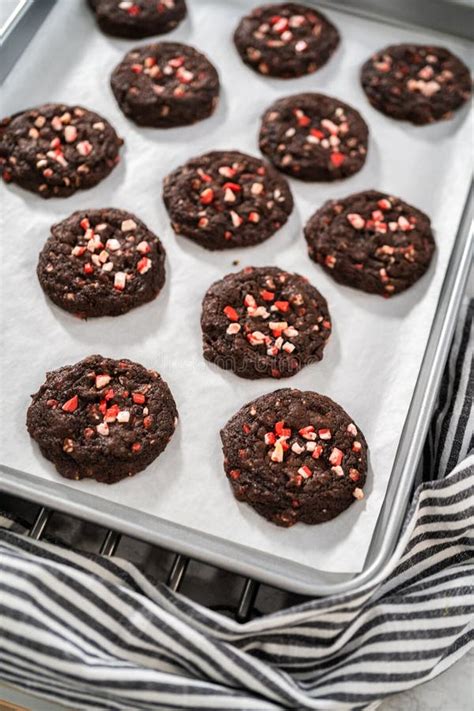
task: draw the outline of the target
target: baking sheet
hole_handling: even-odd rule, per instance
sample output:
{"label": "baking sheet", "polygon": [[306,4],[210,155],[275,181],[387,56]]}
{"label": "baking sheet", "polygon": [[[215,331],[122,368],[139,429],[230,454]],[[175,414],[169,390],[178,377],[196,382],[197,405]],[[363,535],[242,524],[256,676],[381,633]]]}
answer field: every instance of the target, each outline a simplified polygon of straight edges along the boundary
{"label": "baking sheet", "polygon": [[[204,51],[219,69],[222,85],[221,103],[213,117],[192,127],[163,131],[138,128],[121,115],[108,84],[109,73],[132,43],[102,36],[83,0],[60,1],[5,83],[1,115],[47,101],[77,102],[94,109],[109,119],[126,141],[120,166],[98,187],[64,200],[44,201],[13,186],[2,189],[2,318],[4,338],[2,353],[2,463],[65,484],[28,437],[24,423],[29,396],[44,380],[44,372],[96,352],[113,357],[129,357],[159,370],[173,390],[180,414],[180,425],[167,450],[144,473],[108,488],[91,481],[71,482],[70,486],[263,552],[331,572],[358,572],[362,566],[384,495],[470,180],[470,122],[465,108],[451,121],[419,129],[387,119],[370,107],[358,83],[358,69],[367,56],[386,43],[406,41],[440,41],[436,34],[391,27],[334,11],[326,11],[341,31],[342,44],[328,65],[312,76],[286,82],[260,77],[241,63],[229,38],[240,16],[256,3],[247,1],[190,0],[190,17],[166,39],[187,42]],[[310,89],[340,97],[360,110],[372,130],[368,159],[360,174],[335,184],[303,184],[290,180],[297,207],[287,225],[266,243],[247,249],[212,254],[173,234],[161,198],[162,178],[188,158],[211,149],[238,149],[259,155],[257,140],[260,113],[278,97]],[[355,504],[334,521],[315,527],[298,525],[288,530],[273,526],[233,498],[223,473],[218,430],[243,403],[278,387],[288,386],[324,392],[345,407],[364,432],[370,445],[370,469],[365,501]],[[250,264],[257,266],[272,264],[307,275],[328,299],[335,329],[322,363],[308,367],[288,381],[245,381],[202,360],[199,322],[201,298],[210,283],[224,274]],[[51,225],[78,208],[116,206],[136,212],[162,239],[168,254],[166,287],[156,301],[121,317],[82,322],[60,311],[46,300],[35,277],[36,259]],[[301,226],[326,199],[373,187],[402,196],[432,216],[439,252],[426,276],[408,292],[388,301],[338,286],[307,258]],[[449,38],[447,45],[466,58],[466,43]]]}

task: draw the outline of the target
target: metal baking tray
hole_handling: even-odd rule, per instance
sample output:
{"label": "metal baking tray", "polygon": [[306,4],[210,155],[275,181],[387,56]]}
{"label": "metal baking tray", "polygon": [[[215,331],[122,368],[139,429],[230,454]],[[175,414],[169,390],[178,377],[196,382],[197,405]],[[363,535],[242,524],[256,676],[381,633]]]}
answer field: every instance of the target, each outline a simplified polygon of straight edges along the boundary
{"label": "metal baking tray", "polygon": [[[363,584],[383,576],[395,546],[409,501],[416,471],[448,351],[472,259],[473,241],[472,225],[473,211],[471,188],[458,229],[420,370],[396,454],[384,500],[362,571],[356,574],[328,573],[273,555],[269,555],[225,539],[194,530],[85,492],[58,482],[45,480],[5,466],[0,467],[0,490],[79,517],[191,557],[279,587],[310,595],[323,595],[354,590]],[[339,3],[319,2],[314,5],[405,27],[415,25],[425,30],[448,31],[458,37],[466,37],[468,7],[463,4],[443,2],[437,4],[437,10],[428,14],[423,10],[424,3],[396,3],[347,0]],[[10,25],[8,35],[21,45],[24,40],[21,24],[17,27]],[[449,43],[449,35],[433,33],[433,41]],[[299,91],[295,85],[288,86],[288,93]]]}

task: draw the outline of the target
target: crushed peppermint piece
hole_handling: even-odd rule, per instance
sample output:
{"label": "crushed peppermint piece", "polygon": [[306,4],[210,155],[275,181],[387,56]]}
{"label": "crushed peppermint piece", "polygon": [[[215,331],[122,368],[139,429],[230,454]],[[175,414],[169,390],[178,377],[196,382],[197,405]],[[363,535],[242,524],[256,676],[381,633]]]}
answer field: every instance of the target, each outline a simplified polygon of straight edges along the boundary
{"label": "crushed peppermint piece", "polygon": [[324,451],[324,449],[322,445],[316,445],[312,453],[312,457],[315,459],[319,459],[323,453]]}
{"label": "crushed peppermint piece", "polygon": [[264,439],[266,445],[274,445],[276,441],[276,438],[274,433],[273,432],[269,432],[265,434]]}
{"label": "crushed peppermint piece", "polygon": [[238,333],[241,329],[241,327],[239,323],[230,323],[226,330],[226,333],[230,335],[234,335]]}
{"label": "crushed peppermint piece", "polygon": [[353,436],[355,437],[358,434],[356,426],[355,427],[354,423],[350,423],[347,427],[347,432]]}
{"label": "crushed peppermint piece", "polygon": [[201,203],[205,205],[211,204],[214,199],[214,192],[212,188],[205,188],[201,193],[199,198]]}
{"label": "crushed peppermint piece", "polygon": [[79,153],[83,156],[87,156],[92,152],[93,148],[92,144],[89,141],[85,140],[78,143],[77,142],[76,148]]}
{"label": "crushed peppermint piece", "polygon": [[73,412],[77,409],[78,405],[78,397],[79,396],[75,395],[74,396],[65,402],[62,406],[62,410],[66,412],[72,413]]}
{"label": "crushed peppermint piece", "polygon": [[137,266],[137,271],[142,275],[149,271],[152,266],[152,260],[146,257],[143,257],[138,261]]}
{"label": "crushed peppermint piece", "polygon": [[110,431],[109,428],[108,424],[106,422],[102,422],[96,426],[96,432],[102,436],[108,436]]}
{"label": "crushed peppermint piece", "polygon": [[75,141],[77,137],[77,129],[75,126],[71,125],[67,125],[64,129],[64,136],[67,143],[71,143]]}
{"label": "crushed peppermint piece", "polygon": [[299,430],[299,434],[305,439],[310,440],[314,440],[316,439],[316,435],[314,426],[310,425],[307,426]]}
{"label": "crushed peppermint piece", "polygon": [[236,212],[232,210],[231,209],[230,214],[233,226],[236,227],[240,227],[243,222],[243,218]]}
{"label": "crushed peppermint piece", "polygon": [[95,381],[95,385],[97,389],[100,389],[106,386],[110,383],[111,379],[110,375],[106,374],[101,374],[96,376]]}
{"label": "crushed peppermint piece", "polygon": [[126,281],[126,274],[123,272],[116,272],[115,276],[114,277],[114,286],[116,289],[121,291],[125,289]]}
{"label": "crushed peppermint piece", "polygon": [[304,478],[305,479],[309,479],[312,475],[312,473],[308,466],[304,465],[298,469],[298,474]]}
{"label": "crushed peppermint piece", "polygon": [[295,453],[299,455],[305,451],[305,447],[301,446],[298,442],[294,442],[291,447],[291,450]]}
{"label": "crushed peppermint piece", "polygon": [[106,244],[106,248],[111,251],[115,251],[119,250],[121,246],[119,241],[115,238],[111,238],[107,240]]}
{"label": "crushed peppermint piece", "polygon": [[123,232],[127,232],[131,231],[136,230],[137,226],[137,225],[133,219],[125,219],[121,224],[121,229]]}
{"label": "crushed peppermint piece", "polygon": [[276,441],[275,444],[273,451],[271,453],[271,459],[273,462],[277,462],[279,463],[283,461],[284,456],[284,452],[282,444],[280,441]]}
{"label": "crushed peppermint piece", "polygon": [[331,452],[329,459],[330,463],[334,466],[337,466],[341,464],[343,459],[344,455],[342,451],[336,447],[334,447]]}
{"label": "crushed peppermint piece", "polygon": [[358,230],[363,229],[365,225],[365,221],[361,216],[361,215],[354,213],[350,213],[347,215],[347,219],[352,226],[353,227]]}
{"label": "crushed peppermint piece", "polygon": [[228,319],[232,321],[238,321],[239,317],[237,312],[234,308],[230,306],[226,306],[223,310]]}

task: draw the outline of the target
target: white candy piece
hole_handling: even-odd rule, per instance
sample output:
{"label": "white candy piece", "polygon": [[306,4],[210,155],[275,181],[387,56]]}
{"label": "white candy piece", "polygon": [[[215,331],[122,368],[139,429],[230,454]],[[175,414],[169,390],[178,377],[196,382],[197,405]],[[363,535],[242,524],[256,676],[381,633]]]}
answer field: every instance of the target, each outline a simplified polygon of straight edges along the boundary
{"label": "white candy piece", "polygon": [[126,219],[128,220],[124,220],[121,224],[121,230],[124,232],[135,230],[137,226],[135,222],[131,219]]}
{"label": "white candy piece", "polygon": [[97,433],[103,436],[108,436],[109,434],[109,429],[108,425],[104,422],[96,426]]}

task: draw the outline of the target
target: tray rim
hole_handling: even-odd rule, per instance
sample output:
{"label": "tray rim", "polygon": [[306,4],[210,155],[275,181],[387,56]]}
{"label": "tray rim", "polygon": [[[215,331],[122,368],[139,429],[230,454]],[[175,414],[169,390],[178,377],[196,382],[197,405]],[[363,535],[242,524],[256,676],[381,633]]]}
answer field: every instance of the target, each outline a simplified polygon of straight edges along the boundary
{"label": "tray rim", "polygon": [[[466,200],[442,286],[421,366],[400,439],[386,492],[363,569],[358,573],[328,573],[201,532],[76,489],[56,481],[50,481],[0,464],[0,491],[13,495],[120,532],[143,541],[268,584],[304,595],[321,596],[340,593],[350,593],[366,584],[375,584],[388,568],[410,500],[409,495],[412,487],[435,399],[454,331],[457,315],[467,281],[473,254],[473,237],[474,191],[472,185],[466,187]],[[349,0],[344,3],[322,1],[317,5],[394,24],[393,18],[384,19],[379,12],[364,11],[360,1],[356,12]],[[402,19],[395,24],[405,24]]]}

